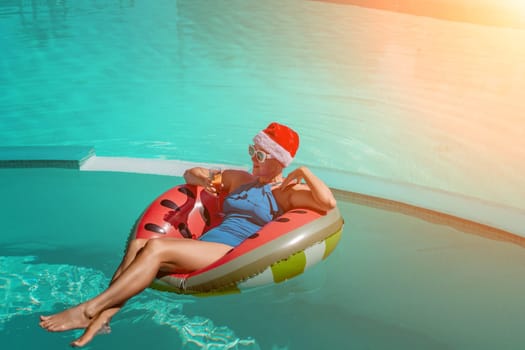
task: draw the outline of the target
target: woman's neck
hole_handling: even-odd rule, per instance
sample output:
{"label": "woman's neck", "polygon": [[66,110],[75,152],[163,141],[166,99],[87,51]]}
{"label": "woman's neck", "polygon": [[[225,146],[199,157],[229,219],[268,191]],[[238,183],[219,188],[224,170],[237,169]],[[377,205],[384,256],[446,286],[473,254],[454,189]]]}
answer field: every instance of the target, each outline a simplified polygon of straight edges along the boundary
{"label": "woman's neck", "polygon": [[282,182],[283,178],[281,173],[277,175],[272,177],[268,176],[261,176],[257,177],[257,181],[260,183],[264,184],[273,183]]}

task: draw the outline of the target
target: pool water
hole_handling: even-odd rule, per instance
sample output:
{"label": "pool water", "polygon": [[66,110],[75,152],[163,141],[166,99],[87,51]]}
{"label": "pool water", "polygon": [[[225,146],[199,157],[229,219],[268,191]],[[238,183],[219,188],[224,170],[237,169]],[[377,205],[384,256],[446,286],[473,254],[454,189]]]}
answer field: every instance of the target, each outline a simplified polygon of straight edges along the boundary
{"label": "pool water", "polygon": [[[524,132],[525,46],[514,44],[525,41],[525,31],[445,21],[319,1],[173,0],[79,0],[71,1],[0,1],[0,146],[41,145],[93,145],[100,156],[165,158],[210,163],[246,164],[246,146],[254,133],[276,119],[297,129],[302,140],[297,163],[381,177],[432,187],[525,208],[521,165],[525,155]],[[477,173],[476,182],[465,174]]]}
{"label": "pool water", "polygon": [[[345,229],[339,246],[329,258],[298,277],[280,284],[256,289],[243,294],[208,298],[198,298],[148,290],[130,301],[112,323],[112,334],[98,336],[90,346],[99,349],[155,347],[177,349],[277,349],[362,348],[393,349],[421,348],[428,349],[461,348],[492,349],[497,348],[518,349],[525,340],[521,327],[525,321],[520,305],[523,301],[525,252],[520,245],[461,231],[443,223],[429,221],[388,210],[363,205],[339,196],[339,206],[346,221]],[[38,315],[50,313],[79,302],[103,290],[119,262],[129,230],[137,216],[158,194],[183,180],[176,177],[50,169],[5,169],[0,171],[0,189],[3,200],[0,217],[4,227],[0,247],[0,342],[8,348],[32,349],[36,346],[44,348],[65,348],[76,332],[50,334],[38,328]]]}
{"label": "pool water", "polygon": [[[348,187],[348,172],[376,176],[471,195],[523,207],[522,172],[513,167],[523,155],[523,46],[524,31],[460,24],[314,1],[92,0],[68,1],[0,1],[0,146],[94,146],[98,156],[169,159],[248,166],[246,147],[254,133],[275,119],[298,130],[302,141],[296,162],[334,173],[342,189]],[[112,322],[113,334],[97,336],[90,348],[251,349],[521,349],[525,339],[522,332],[525,255],[523,240],[462,228],[454,222],[409,215],[338,193],[338,204],[347,223],[340,244],[330,258],[293,280],[237,295],[200,299],[148,290],[130,301]],[[120,260],[128,234],[137,216],[158,194],[183,181],[178,177],[49,169],[0,169],[0,344],[6,349],[66,348],[77,332],[50,334],[38,328],[38,316],[76,304],[102,291]],[[477,174],[477,182],[464,174]],[[493,189],[491,197],[481,190]]]}

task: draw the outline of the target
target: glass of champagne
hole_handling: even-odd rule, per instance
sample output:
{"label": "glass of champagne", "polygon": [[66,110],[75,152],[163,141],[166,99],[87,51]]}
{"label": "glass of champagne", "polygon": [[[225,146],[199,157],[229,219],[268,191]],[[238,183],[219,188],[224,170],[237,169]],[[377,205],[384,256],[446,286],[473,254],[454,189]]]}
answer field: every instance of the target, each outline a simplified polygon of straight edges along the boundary
{"label": "glass of champagne", "polygon": [[218,167],[214,167],[209,169],[209,179],[210,187],[215,190],[214,191],[215,194],[219,194],[222,186],[222,169]]}

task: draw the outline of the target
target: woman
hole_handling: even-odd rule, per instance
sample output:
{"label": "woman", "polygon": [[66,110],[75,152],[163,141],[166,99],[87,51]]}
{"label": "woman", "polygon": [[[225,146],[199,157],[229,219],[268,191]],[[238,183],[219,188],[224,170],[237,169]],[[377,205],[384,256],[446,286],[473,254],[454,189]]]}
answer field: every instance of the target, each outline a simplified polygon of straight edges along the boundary
{"label": "woman", "polygon": [[[103,292],[94,298],[58,314],[40,317],[40,326],[49,331],[63,331],[80,328],[86,328],[85,333],[71,344],[74,346],[82,346],[88,343],[99,331],[107,329],[109,320],[124,304],[127,300],[148,287],[159,272],[189,272],[205,267],[220,258],[277,216],[293,208],[304,207],[319,211],[327,211],[335,207],[336,202],[329,188],[306,167],[300,167],[294,170],[284,179],[282,173],[283,169],[291,163],[299,146],[299,138],[296,132],[284,125],[272,122],[268,127],[257,134],[249,148],[253,169],[251,173],[240,170],[226,170],[222,173],[220,191],[227,194],[223,204],[224,220],[220,225],[209,231],[198,240],[166,238],[156,239],[136,239],[131,241],[124,257],[113,277],[110,286]],[[199,167],[186,170],[184,177],[188,184],[199,185],[212,192],[218,191],[211,180],[211,170]]]}

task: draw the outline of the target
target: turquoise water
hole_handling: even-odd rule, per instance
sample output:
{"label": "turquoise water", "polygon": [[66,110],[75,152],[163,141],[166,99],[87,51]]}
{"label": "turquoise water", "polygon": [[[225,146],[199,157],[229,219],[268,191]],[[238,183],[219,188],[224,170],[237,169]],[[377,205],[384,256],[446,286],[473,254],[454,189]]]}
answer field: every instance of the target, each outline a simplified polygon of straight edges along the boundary
{"label": "turquoise water", "polygon": [[[332,20],[354,21],[338,8],[312,1],[167,1],[0,1],[0,146],[55,145],[94,145],[98,155],[174,159],[247,165],[246,146],[254,133],[274,119],[296,127],[303,139],[297,162],[324,168],[395,177],[402,173],[401,160],[410,178],[430,178],[435,173],[420,165],[436,148],[448,158],[447,144],[432,141],[419,131],[436,128],[418,115],[425,112],[424,105],[401,103],[395,98],[412,94],[390,75],[383,75],[381,59],[370,61],[357,54],[362,50],[381,51],[383,47],[367,46],[365,36],[373,28],[382,28],[380,21],[348,31]],[[205,348],[258,349],[407,349],[468,349],[521,348],[524,317],[518,305],[522,304],[524,253],[521,247],[472,235],[444,226],[400,214],[365,207],[340,199],[339,204],[347,223],[340,246],[327,261],[292,281],[241,295],[198,299],[148,291],[135,299],[113,320],[113,334],[96,338],[93,348],[147,347],[195,349]],[[119,261],[127,233],[138,214],[163,190],[181,182],[181,178],[52,170],[4,170],[0,170],[0,221],[3,227],[0,242],[0,343],[8,348],[65,348],[75,333],[49,334],[37,328],[37,316],[74,304],[103,290]],[[423,79],[421,93],[433,91]],[[396,42],[402,52],[411,44]],[[415,110],[415,118],[398,112]],[[455,110],[444,102],[441,108]],[[412,149],[422,150],[414,158]]]}
{"label": "turquoise water", "polygon": [[[524,151],[523,103],[525,48],[514,43],[525,41],[525,30],[513,30],[446,21],[318,1],[298,0],[163,0],[153,1],[138,0],[12,1],[0,1],[0,146],[41,145],[92,145],[101,156],[161,158],[246,165],[246,145],[256,132],[275,119],[297,128],[303,140],[296,159],[301,164],[380,177],[457,193],[525,209],[521,167]],[[474,182],[469,174],[479,174]]]}
{"label": "turquoise water", "polygon": [[[523,248],[506,242],[495,241],[409,216],[355,204],[339,198],[339,206],[346,220],[345,231],[339,246],[330,258],[298,277],[281,284],[253,290],[245,294],[210,298],[196,298],[148,290],[130,301],[122,312],[114,318],[112,334],[97,336],[90,348],[102,349],[154,347],[176,349],[413,349],[519,349],[525,340],[521,330],[525,317],[520,307],[523,299],[525,255]],[[183,179],[174,177],[48,169],[4,170],[0,172],[2,238],[0,242],[0,341],[6,349],[66,348],[77,332],[50,334],[38,328],[38,315],[62,309],[98,293],[105,287],[119,261],[129,229],[144,207],[161,192]]]}
{"label": "turquoise water", "polygon": [[[302,56],[313,54],[317,48],[296,40],[305,25],[289,18],[286,22],[291,31],[287,33],[271,26],[286,20],[287,15],[278,10],[291,11],[291,5],[279,2],[207,1],[80,1],[38,2],[0,2],[0,11],[2,43],[6,47],[0,60],[1,86],[0,107],[2,114],[1,144],[6,146],[56,144],[94,145],[99,155],[164,158],[237,164],[244,162],[246,146],[253,134],[275,119],[293,126],[303,135],[304,145],[298,159],[305,161],[322,154],[333,155],[322,160],[325,166],[343,165],[350,160],[331,151],[352,141],[343,133],[338,133],[333,123],[344,126],[349,122],[334,106],[321,101],[316,94],[321,87],[326,94],[334,89],[327,86],[329,72],[322,61],[308,63]],[[311,145],[309,139],[328,140],[334,137],[334,133],[342,139],[336,143]]]}
{"label": "turquoise water", "polygon": [[[362,173],[383,174],[382,169],[397,172],[398,159],[407,151],[395,142],[385,149],[375,143],[390,133],[402,132],[411,120],[391,122],[395,117],[380,112],[374,107],[382,104],[375,95],[377,84],[366,84],[370,77],[362,63],[363,57],[345,61],[353,46],[362,47],[360,30],[347,36],[343,27],[334,27],[329,34],[318,31],[338,19],[338,10],[328,4],[306,1],[187,1],[96,1],[81,0],[50,2],[0,2],[1,45],[6,47],[0,60],[0,109],[1,113],[0,146],[38,145],[93,145],[100,156],[163,158],[246,165],[246,146],[256,132],[275,119],[290,125],[301,134],[302,143],[296,159],[302,164]],[[384,91],[394,91],[393,87],[385,86]]]}

